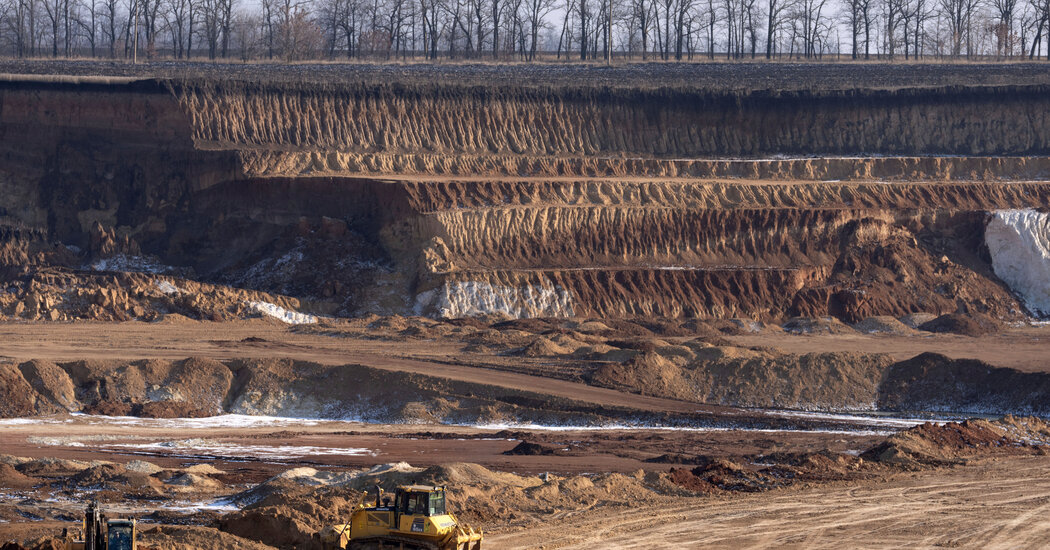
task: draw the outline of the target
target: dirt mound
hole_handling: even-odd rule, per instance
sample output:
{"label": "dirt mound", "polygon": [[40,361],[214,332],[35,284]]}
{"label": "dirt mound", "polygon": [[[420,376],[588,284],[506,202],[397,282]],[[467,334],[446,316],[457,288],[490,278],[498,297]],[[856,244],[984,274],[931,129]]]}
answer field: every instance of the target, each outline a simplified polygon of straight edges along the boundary
{"label": "dirt mound", "polygon": [[918,326],[919,330],[938,333],[950,333],[974,337],[997,333],[1001,330],[1001,323],[989,317],[978,314],[968,314],[953,313],[943,315]]}
{"label": "dirt mound", "polygon": [[419,474],[421,480],[438,485],[473,486],[477,485],[494,486],[527,486],[534,482],[529,478],[525,478],[514,474],[494,471],[474,463],[450,463],[429,467]]}
{"label": "dirt mound", "polygon": [[915,334],[913,328],[891,316],[876,316],[874,317],[869,317],[853,325],[853,327],[856,331],[868,334],[882,334],[905,335]]}
{"label": "dirt mound", "polygon": [[224,488],[222,483],[204,475],[186,472],[182,472],[176,474],[171,477],[164,480],[165,484],[173,486],[179,491],[206,492],[219,490]]}
{"label": "dirt mound", "polygon": [[123,466],[115,464],[105,464],[85,469],[67,478],[65,484],[72,488],[95,489],[120,489],[148,487],[156,483],[147,473],[129,471]]}
{"label": "dirt mound", "polygon": [[158,275],[147,272],[157,267],[143,264],[137,259],[120,256],[119,260],[105,264],[110,271],[73,271],[48,267],[34,268],[25,279],[5,282],[9,291],[0,295],[0,312],[16,318],[47,321],[89,320],[104,321],[171,321],[177,316],[190,319],[219,321],[259,317],[259,308],[252,304],[268,304],[285,311],[298,311],[300,300],[279,295]]}
{"label": "dirt mound", "polygon": [[304,549],[315,548],[314,534],[326,525],[345,522],[361,499],[363,493],[352,490],[344,485],[307,488],[293,483],[287,490],[277,490],[264,499],[247,506],[241,511],[228,514],[220,520],[219,527],[222,531],[282,548],[294,547]]}
{"label": "dirt mound", "polygon": [[75,413],[80,405],[77,400],[76,393],[76,387],[66,371],[53,362],[34,360],[23,363],[18,366],[24,378],[42,398],[50,402],[58,408]]}
{"label": "dirt mound", "polygon": [[45,407],[51,411],[41,411],[35,398],[36,393],[24,379],[22,374],[14,364],[0,364],[0,418],[20,417],[57,412],[53,407]]}
{"label": "dirt mound", "polygon": [[826,481],[852,479],[867,475],[865,461],[854,456],[822,450],[817,452],[778,452],[750,457],[714,457],[708,456],[672,457],[681,464],[697,464],[692,470],[672,469],[670,479],[673,483],[694,491],[758,492],[787,486],[806,481]]}
{"label": "dirt mound", "polygon": [[700,455],[687,455],[676,453],[670,453],[645,459],[644,462],[648,463],[669,464],[692,465],[705,465],[711,462],[711,457]]}
{"label": "dirt mound", "polygon": [[183,468],[183,471],[201,475],[217,475],[227,473],[222,470],[210,464],[198,464]]}
{"label": "dirt mound", "polygon": [[522,441],[517,446],[501,454],[508,455],[544,456],[558,455],[559,449],[532,442]]}
{"label": "dirt mound", "polygon": [[1005,430],[1010,438],[1022,442],[1023,444],[1034,445],[1050,448],[1050,422],[1038,417],[1016,417],[1012,415],[1008,415],[996,422],[997,426]]}
{"label": "dirt mound", "polygon": [[918,410],[966,412],[998,414],[1050,414],[1050,374],[1021,372],[1013,369],[996,367],[978,360],[952,359],[935,353],[923,353],[911,359],[892,364],[886,371],[878,389],[877,405],[880,410]]}
{"label": "dirt mound", "polygon": [[464,337],[463,341],[471,345],[471,351],[489,352],[493,351],[502,352],[528,346],[536,338],[530,334],[515,330],[504,331],[493,329],[482,329]]}
{"label": "dirt mound", "polygon": [[1004,429],[991,422],[983,420],[968,420],[961,422],[951,422],[943,424],[926,423],[909,429],[892,436],[885,442],[870,449],[860,456],[865,459],[905,467],[916,467],[922,464],[940,464],[957,462],[966,458],[996,452],[1028,452],[1027,448],[1017,447],[1019,442],[1010,438]]}
{"label": "dirt mound", "polygon": [[668,474],[671,482],[687,490],[698,493],[708,493],[716,490],[716,486],[695,474],[691,470],[680,468],[671,468]]}
{"label": "dirt mound", "polygon": [[651,395],[724,405],[815,409],[872,407],[876,401],[878,389],[884,371],[891,363],[889,356],[843,353],[795,354],[776,354],[735,347],[719,348],[702,343],[686,343],[695,352],[696,360],[682,366],[656,353],[644,354],[622,364],[604,364],[594,369],[587,379],[593,384]]}
{"label": "dirt mound", "polygon": [[32,476],[55,476],[72,475],[90,468],[110,464],[96,461],[88,462],[76,460],[55,458],[39,458],[26,461],[15,466],[18,471],[24,474]]}
{"label": "dirt mound", "polygon": [[576,330],[582,333],[596,335],[600,335],[612,332],[612,329],[607,325],[599,321],[587,320],[574,325]]}
{"label": "dirt mound", "polygon": [[11,489],[25,489],[34,486],[36,482],[33,478],[25,475],[17,470],[11,465],[4,463],[0,463],[0,487]]}
{"label": "dirt mound", "polygon": [[685,399],[696,399],[696,394],[691,390],[690,385],[683,375],[682,369],[667,359],[650,350],[621,364],[612,363],[599,366],[589,376],[589,380],[592,384],[646,394]]}
{"label": "dirt mound", "polygon": [[124,465],[125,469],[130,472],[142,473],[150,475],[163,471],[164,469],[150,462],[139,460],[132,460]]}
{"label": "dirt mound", "polygon": [[854,329],[837,319],[830,317],[823,317],[819,318],[811,317],[796,317],[789,320],[782,325],[784,331],[796,334],[847,334],[856,332]]}
{"label": "dirt mound", "polygon": [[[15,542],[9,542],[0,546],[0,550],[65,550],[66,546],[65,542],[58,539],[54,539],[49,537],[45,537],[28,543],[28,546],[24,546]],[[144,548],[143,550],[148,550]]]}
{"label": "dirt mound", "polygon": [[540,334],[562,328],[563,320],[540,318],[536,318],[528,318],[514,319],[495,323],[491,325],[491,328],[502,331],[509,330],[516,330],[536,334]]}
{"label": "dirt mound", "polygon": [[780,327],[751,319],[734,318],[732,319],[709,319],[704,322],[716,330],[720,333],[726,335],[742,335],[756,333],[775,329],[780,331]]}
{"label": "dirt mound", "polygon": [[153,527],[144,527],[140,532],[139,545],[153,548],[171,550],[272,550],[277,547],[240,537],[210,527],[181,525],[160,525]]}
{"label": "dirt mound", "polygon": [[620,338],[627,338],[631,337],[640,338],[650,338],[655,336],[654,332],[645,326],[629,319],[609,318],[604,318],[599,321],[610,328],[611,333],[604,336],[612,336]]}
{"label": "dirt mound", "polygon": [[567,355],[573,353],[571,349],[560,345],[545,337],[538,337],[524,347],[508,352],[508,355],[512,355],[524,357],[549,357]]}
{"label": "dirt mound", "polygon": [[760,470],[752,468],[728,458],[718,458],[695,468],[690,472],[698,481],[689,480],[683,475],[679,474],[679,478],[686,482],[686,486],[715,487],[723,491],[740,492],[754,492],[766,490],[785,485],[788,483],[778,481],[767,469]]}
{"label": "dirt mound", "polygon": [[920,325],[929,321],[936,319],[939,316],[931,313],[918,312],[920,313],[912,313],[902,316],[899,320],[908,327],[914,329],[918,329]]}

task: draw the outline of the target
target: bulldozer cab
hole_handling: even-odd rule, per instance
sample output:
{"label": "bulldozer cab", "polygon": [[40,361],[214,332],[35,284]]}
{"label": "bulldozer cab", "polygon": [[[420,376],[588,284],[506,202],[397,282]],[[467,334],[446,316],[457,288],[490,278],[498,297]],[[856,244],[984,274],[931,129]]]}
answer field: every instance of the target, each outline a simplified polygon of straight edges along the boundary
{"label": "bulldozer cab", "polygon": [[329,550],[350,548],[357,549],[389,546],[394,548],[440,550],[480,550],[483,537],[482,533],[459,523],[455,516],[447,508],[446,491],[444,486],[404,485],[397,488],[392,502],[385,496],[380,487],[376,486],[374,505],[369,505],[364,502],[354,511],[348,523],[329,526],[317,534],[323,548]]}
{"label": "bulldozer cab", "polygon": [[396,507],[399,514],[417,516],[441,516],[446,514],[445,495],[443,488],[423,486],[402,486],[397,489]]}

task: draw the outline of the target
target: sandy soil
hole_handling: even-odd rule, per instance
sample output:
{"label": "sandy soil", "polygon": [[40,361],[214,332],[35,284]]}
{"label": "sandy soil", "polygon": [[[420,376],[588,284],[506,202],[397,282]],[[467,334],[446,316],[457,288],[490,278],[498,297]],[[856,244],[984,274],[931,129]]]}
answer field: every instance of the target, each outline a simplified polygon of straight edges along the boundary
{"label": "sandy soil", "polygon": [[[63,416],[40,419],[0,421],[1,453],[49,462],[58,459],[116,462],[118,470],[135,460],[149,461],[165,471],[134,489],[110,482],[100,494],[117,513],[139,516],[149,523],[189,523],[205,537],[221,524],[238,533],[228,522],[239,513],[260,522],[296,514],[288,506],[318,506],[311,495],[282,495],[278,510],[211,510],[188,516],[181,510],[249,489],[291,469],[307,467],[337,475],[395,462],[435,468],[466,462],[480,465],[491,479],[513,472],[538,485],[547,473],[564,477],[559,489],[519,489],[512,505],[500,503],[501,486],[489,484],[482,495],[468,477],[451,482],[464,492],[463,514],[488,529],[490,548],[678,548],[700,544],[713,547],[861,547],[938,546],[1037,547],[1050,529],[1044,514],[1050,498],[1050,462],[1043,451],[1015,442],[1003,445],[962,443],[926,462],[880,449],[887,434],[903,426],[865,426],[863,422],[843,419],[833,431],[734,430],[545,430],[514,428],[280,420],[214,425],[201,421]],[[742,418],[783,416],[775,411],[714,407],[593,386],[572,374],[573,362],[551,356],[508,355],[494,351],[467,351],[456,337],[412,338],[403,318],[379,318],[371,329],[345,322],[297,328],[259,320],[231,322],[5,324],[0,327],[6,361],[202,357],[221,360],[283,357],[332,365],[363,364],[382,369],[474,382],[608,406],[683,414],[699,411],[737,423]],[[736,343],[802,351],[847,350],[886,351],[903,360],[921,351],[982,357],[996,364],[1038,371],[1048,327],[1012,328],[997,337],[885,336],[845,333],[813,336],[791,335],[771,329],[752,335],[726,336]],[[36,473],[34,488],[7,464],[7,481],[0,502],[0,540],[56,534],[95,488],[91,477],[59,471]],[[189,494],[168,482],[186,468],[203,463],[219,471],[198,480]],[[769,478],[767,459],[795,473],[786,478]],[[151,532],[151,540],[193,540],[191,534]],[[505,334],[523,328],[543,329],[543,320],[507,324]],[[526,442],[546,451],[533,454],[505,454]],[[325,498],[359,498],[348,489],[332,488]],[[329,519],[313,517],[298,533],[311,533]],[[744,353],[747,348],[711,347],[712,353]],[[774,479],[790,479],[790,487],[749,494],[782,483]],[[686,487],[701,487],[700,496],[684,496]],[[696,466],[725,459],[727,466]],[[809,470],[790,470],[792,464],[809,464]],[[256,544],[237,538],[238,548]],[[745,489],[725,488],[743,482]]]}
{"label": "sandy soil", "polygon": [[977,337],[943,334],[924,333],[920,335],[899,336],[893,335],[841,334],[801,335],[773,331],[728,337],[733,341],[744,346],[771,346],[790,353],[806,353],[814,351],[852,351],[866,353],[887,353],[899,360],[904,360],[924,352],[935,352],[949,357],[978,359],[997,366],[1013,368],[1025,372],[1050,372],[1050,363],[1046,359],[1050,354],[1050,327],[1046,326],[1012,328],[1000,334]]}
{"label": "sandy soil", "polygon": [[[868,448],[883,437],[869,433],[837,433],[718,431],[691,432],[667,430],[536,431],[525,429],[481,429],[472,427],[364,424],[345,422],[299,422],[264,424],[248,427],[190,428],[178,421],[107,421],[103,417],[73,419],[58,419],[56,424],[0,424],[0,437],[4,442],[3,453],[34,458],[46,457],[124,462],[141,458],[171,468],[206,462],[221,468],[234,468],[247,479],[264,478],[291,467],[307,465],[332,468],[363,467],[402,461],[421,466],[468,461],[503,471],[580,473],[666,470],[673,465],[644,461],[666,453],[689,455],[748,455],[775,450],[801,452],[828,448],[837,452],[856,451]],[[199,440],[235,447],[250,446],[287,447],[286,456],[252,456],[248,451],[232,457],[189,448],[141,448],[153,442]],[[522,440],[571,450],[561,456],[505,455]],[[331,454],[311,454],[309,448],[338,450]],[[339,454],[338,449],[362,449],[361,454]],[[297,454],[296,448],[308,449]],[[177,426],[177,436],[170,426]]]}
{"label": "sandy soil", "polygon": [[[486,376],[483,369],[454,364],[463,356],[458,343],[438,340],[397,341],[353,338],[333,338],[303,332],[279,323],[264,321],[243,321],[222,323],[194,322],[164,324],[133,322],[116,324],[96,323],[51,324],[45,323],[0,324],[0,338],[4,343],[0,358],[19,360],[39,359],[54,360],[153,358],[176,359],[194,356],[218,359],[287,357],[329,364],[359,363],[380,368],[435,374],[456,379],[478,380],[473,376],[482,376],[485,382],[504,385],[539,383],[536,377],[517,377],[504,373]],[[1000,334],[978,337],[924,333],[906,336],[878,334],[823,334],[801,335],[772,331],[726,337],[741,345],[775,347],[793,353],[852,351],[890,354],[899,361],[926,352],[939,353],[950,357],[980,359],[994,365],[1032,372],[1050,372],[1050,364],[1043,359],[1050,353],[1050,325],[1008,329]],[[611,394],[598,388],[586,389],[571,384],[566,391],[575,399],[586,399],[593,390],[597,399],[607,399]],[[558,391],[559,383],[545,379],[541,382],[551,391]],[[667,402],[650,402],[661,407],[677,407]],[[243,341],[251,337],[260,338],[266,342]]]}
{"label": "sandy soil", "polygon": [[978,548],[1039,548],[1050,538],[1050,457],[986,460],[963,467],[897,475],[880,481],[789,489],[716,501],[683,503],[655,509],[600,510],[578,514],[526,532],[492,536],[485,542],[504,549],[548,548],[581,549],[600,547],[612,549],[701,547],[710,548],[916,548],[955,547]]}

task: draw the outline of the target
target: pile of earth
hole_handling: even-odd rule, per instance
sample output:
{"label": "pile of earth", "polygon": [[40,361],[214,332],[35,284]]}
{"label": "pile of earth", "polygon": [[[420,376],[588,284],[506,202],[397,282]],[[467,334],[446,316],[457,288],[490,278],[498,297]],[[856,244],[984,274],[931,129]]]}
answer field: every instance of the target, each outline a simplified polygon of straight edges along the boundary
{"label": "pile of earth", "polygon": [[[276,550],[273,546],[242,538],[206,526],[168,525],[156,525],[140,524],[138,533],[136,549],[141,550]],[[22,543],[10,542],[0,545],[0,550],[67,550],[66,540],[48,535],[26,539]]]}
{"label": "pile of earth", "polygon": [[296,298],[214,284],[203,283],[180,277],[155,275],[147,272],[119,271],[96,272],[56,268],[33,269],[28,275],[3,282],[6,292],[0,292],[0,320],[7,318],[25,320],[58,321],[86,320],[105,321],[157,321],[186,319],[216,321],[264,317],[280,311],[298,312],[302,305]]}
{"label": "pile of earth", "polygon": [[970,314],[953,313],[940,316],[919,325],[920,330],[936,333],[949,333],[975,337],[998,333],[1002,328],[1002,323],[996,319],[985,315],[977,314]]}
{"label": "pile of earth", "polygon": [[[664,414],[576,401],[536,392],[357,365],[327,365],[288,359],[236,359],[222,362],[208,359],[191,358],[183,360],[146,360],[130,361],[102,360],[63,362],[31,361],[19,364],[0,363],[0,416],[17,417],[75,412],[91,412],[107,414],[205,412],[309,418],[352,418],[383,423],[405,421],[459,423],[526,422],[561,425],[570,424],[604,424],[627,417],[651,418],[653,422],[669,421]],[[391,386],[403,389],[397,393],[387,391]]]}
{"label": "pile of earth", "polygon": [[926,423],[893,435],[884,442],[864,452],[861,457],[881,463],[907,468],[919,468],[923,466],[965,463],[969,459],[992,455],[1046,454],[1050,449],[1050,424],[1037,417],[1021,418],[1008,416],[996,421],[976,419],[942,424]]}
{"label": "pile of earth", "polygon": [[[505,320],[460,319],[439,322],[422,317],[371,317],[362,321],[299,327],[295,330],[341,337],[401,339],[422,337],[461,340],[464,352],[481,355],[475,359],[499,369],[555,377],[631,392],[712,404],[816,410],[932,410],[1005,414],[1040,414],[1048,409],[1042,399],[1043,374],[1023,384],[1010,385],[1010,378],[1028,378],[1015,371],[995,370],[997,394],[983,397],[970,379],[991,367],[984,364],[959,363],[937,355],[934,366],[918,372],[911,360],[895,363],[887,355],[841,353],[787,354],[775,349],[739,347],[729,339],[732,335],[779,328],[747,320],[599,319],[536,318]],[[851,327],[831,318],[795,318],[783,330],[810,333],[848,334],[858,332],[899,335],[920,334],[911,327],[933,320],[960,319],[986,323],[989,318],[976,314],[954,314],[938,317],[913,313],[900,319],[872,316]],[[969,390],[960,394],[943,389],[956,385]],[[901,373],[915,374],[901,386]],[[947,385],[932,384],[926,377],[933,377]],[[498,359],[513,356],[514,362]],[[1009,399],[996,398],[1009,393]]]}
{"label": "pile of earth", "polygon": [[522,440],[513,448],[501,454],[511,456],[515,455],[522,456],[569,456],[581,454],[573,449],[574,445],[564,446],[551,446],[525,440]]}
{"label": "pile of earth", "polygon": [[376,497],[375,487],[380,486],[388,493],[405,484],[445,485],[449,493],[449,505],[463,522],[485,530],[534,525],[550,514],[560,510],[580,510],[597,502],[622,506],[651,504],[660,500],[663,494],[684,494],[664,474],[639,472],[633,475],[613,474],[564,477],[549,474],[542,476],[525,476],[491,471],[477,464],[455,463],[418,469],[402,463],[378,466],[370,470],[320,480],[317,476],[301,468],[278,476],[233,499],[255,500],[239,511],[223,517],[218,527],[226,532],[280,547],[315,548],[314,534],[327,525],[343,522],[361,501],[373,502]]}
{"label": "pile of earth", "polygon": [[[102,502],[120,502],[128,499],[189,498],[207,498],[226,493],[228,489],[221,480],[223,472],[211,467],[192,466],[178,469],[165,469],[147,461],[134,460],[125,464],[97,461],[88,462],[68,459],[50,458],[30,458],[7,455],[0,455],[0,489],[26,490],[33,488],[42,488],[47,490],[50,496],[76,499],[86,492],[90,492],[95,500]],[[56,508],[51,511],[61,517],[65,512]]]}
{"label": "pile of earth", "polygon": [[1050,424],[1037,417],[1020,418],[1008,416],[996,421],[976,420],[938,424],[926,423],[894,434],[884,441],[858,454],[832,452],[825,450],[814,452],[778,452],[742,457],[677,456],[665,455],[652,458],[651,462],[694,465],[692,469],[672,468],[668,475],[671,481],[689,490],[699,492],[757,492],[788,486],[801,482],[822,482],[844,480],[866,479],[900,470],[918,470],[931,467],[964,463],[968,460],[999,456],[1046,454],[1050,451]]}

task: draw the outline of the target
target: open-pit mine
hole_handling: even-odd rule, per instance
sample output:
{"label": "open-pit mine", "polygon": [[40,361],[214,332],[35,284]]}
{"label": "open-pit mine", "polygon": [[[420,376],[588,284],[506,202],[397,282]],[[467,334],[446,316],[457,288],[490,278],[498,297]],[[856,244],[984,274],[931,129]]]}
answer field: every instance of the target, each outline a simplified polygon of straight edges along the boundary
{"label": "open-pit mine", "polygon": [[[268,66],[178,68],[0,62],[0,144],[0,546],[3,550],[73,548],[91,501],[111,519],[134,519],[138,549],[323,549],[396,543],[428,550],[453,547],[401,531],[361,538],[365,515],[394,514],[421,531],[450,520],[467,548],[527,548],[1042,547],[1050,537],[1050,70],[1046,65],[946,66],[740,64],[740,82],[712,80],[734,65],[628,66],[607,69],[551,67],[550,81],[534,66],[416,68],[389,66]],[[432,499],[414,523],[405,515],[415,497]],[[397,498],[386,507],[375,487]]]}

